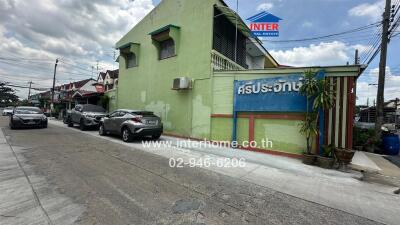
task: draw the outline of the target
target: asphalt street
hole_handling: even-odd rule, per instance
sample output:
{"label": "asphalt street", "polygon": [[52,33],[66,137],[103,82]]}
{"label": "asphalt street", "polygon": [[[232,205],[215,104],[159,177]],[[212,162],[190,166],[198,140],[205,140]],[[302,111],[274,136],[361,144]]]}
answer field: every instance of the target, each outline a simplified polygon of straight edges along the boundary
{"label": "asphalt street", "polygon": [[[35,191],[35,184],[32,191],[36,193],[38,202],[52,201],[45,192],[56,193],[71,202],[75,210],[70,209],[65,213],[80,212],[71,224],[103,224],[107,225],[132,224],[169,224],[173,225],[186,224],[336,224],[379,224],[374,221],[288,195],[283,193],[200,168],[171,168],[167,158],[80,133],[73,130],[51,125],[46,129],[27,129],[9,130],[7,117],[0,117],[0,126],[10,146],[19,151],[16,156],[26,172],[27,179],[40,178],[45,180],[46,187]],[[42,204],[45,214],[49,215],[47,224],[58,224],[51,211],[57,211],[57,208],[47,208],[46,204]],[[57,217],[63,216],[64,208],[58,208]],[[0,225],[4,220],[5,215],[0,215]],[[7,217],[17,212],[9,211]]]}

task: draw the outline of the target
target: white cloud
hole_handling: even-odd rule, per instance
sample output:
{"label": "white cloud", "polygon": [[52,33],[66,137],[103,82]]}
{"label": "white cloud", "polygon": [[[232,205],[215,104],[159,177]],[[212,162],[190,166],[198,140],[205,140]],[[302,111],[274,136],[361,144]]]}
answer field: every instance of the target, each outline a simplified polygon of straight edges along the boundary
{"label": "white cloud", "polygon": [[313,23],[309,21],[305,21],[302,23],[302,27],[307,28],[309,28],[313,26]]}
{"label": "white cloud", "polygon": [[352,8],[348,11],[349,16],[362,17],[367,17],[372,21],[377,21],[381,20],[381,16],[384,10],[384,0],[379,0],[374,3],[364,3],[356,6]]}
{"label": "white cloud", "polygon": [[[61,82],[89,78],[91,74],[91,66],[96,66],[96,60],[100,61],[100,69],[111,69],[116,68],[113,57],[113,48],[115,43],[147,14],[154,6],[151,0],[94,0],[90,1],[72,0],[65,1],[53,0],[34,0],[30,1],[16,0],[0,0],[0,57],[14,57],[52,59],[51,63],[38,62],[33,65],[18,63],[0,63],[0,70],[17,79],[21,82],[28,81],[34,77],[33,81],[37,80],[36,86],[48,86],[47,78],[51,77],[56,57],[63,59],[60,63],[58,69],[60,73],[56,75]],[[81,68],[72,67],[63,62],[64,60]],[[26,97],[25,90],[20,90],[21,96]],[[67,74],[68,71],[79,75]]]}
{"label": "white cloud", "polygon": [[316,66],[339,65],[343,65],[350,61],[350,63],[353,61],[354,49],[363,47],[363,49],[368,47],[361,45],[349,46],[342,42],[338,41],[334,41],[332,42],[322,42],[318,44],[311,44],[306,47],[295,47],[289,50],[273,50],[269,51],[272,55],[279,63],[283,65],[296,66]]}
{"label": "white cloud", "polygon": [[[276,60],[282,65],[297,66],[319,66],[340,65],[344,65],[348,62],[353,63],[354,49],[359,49],[360,53],[369,49],[369,47],[364,45],[359,44],[350,46],[338,41],[310,45],[306,47],[297,47],[286,51],[280,50],[275,50],[269,51]],[[374,84],[378,83],[378,78],[379,68],[374,68],[365,71],[359,78],[357,82],[357,104],[366,104],[368,98],[371,106],[373,101],[376,97],[377,87],[369,84]],[[400,76],[394,76],[389,67],[386,68],[385,91],[385,101],[400,97]]]}
{"label": "white cloud", "polygon": [[[372,101],[376,99],[377,91],[377,86],[372,84],[377,84],[378,80],[379,68],[373,68],[363,73],[358,80],[357,85],[357,104],[366,104],[369,98],[369,104],[372,105]],[[385,86],[385,93],[384,91],[385,101],[386,101],[400,97],[400,76],[393,75],[389,67],[386,67]]]}
{"label": "white cloud", "polygon": [[268,3],[263,3],[259,5],[258,4],[257,10],[260,11],[267,11],[274,7],[273,3],[267,2]]}

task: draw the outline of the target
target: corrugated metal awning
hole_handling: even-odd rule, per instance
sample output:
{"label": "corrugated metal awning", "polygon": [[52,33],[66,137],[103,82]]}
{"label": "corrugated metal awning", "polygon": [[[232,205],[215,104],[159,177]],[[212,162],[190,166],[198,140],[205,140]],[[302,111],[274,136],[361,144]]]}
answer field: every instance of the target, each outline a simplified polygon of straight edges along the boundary
{"label": "corrugated metal awning", "polygon": [[217,10],[221,11],[222,15],[216,15],[219,16],[225,16],[235,27],[237,23],[237,26],[238,30],[247,37],[251,37],[252,36],[251,31],[249,28],[237,13],[228,7],[219,5],[215,5],[216,9],[219,9]]}
{"label": "corrugated metal awning", "polygon": [[168,30],[172,28],[180,29],[180,27],[172,24],[168,24],[170,25],[167,25],[154,31],[149,33],[149,35],[156,35],[163,32]]}
{"label": "corrugated metal awning", "polygon": [[121,49],[128,48],[132,45],[136,43],[130,42],[129,43],[123,44],[119,46],[116,46],[116,49]]}
{"label": "corrugated metal awning", "polygon": [[166,26],[165,26],[154,31],[150,33],[149,34],[153,40],[155,40],[159,42],[164,41],[170,38],[174,39],[171,36],[171,30],[179,30],[180,28],[181,27],[174,25],[170,24]]}

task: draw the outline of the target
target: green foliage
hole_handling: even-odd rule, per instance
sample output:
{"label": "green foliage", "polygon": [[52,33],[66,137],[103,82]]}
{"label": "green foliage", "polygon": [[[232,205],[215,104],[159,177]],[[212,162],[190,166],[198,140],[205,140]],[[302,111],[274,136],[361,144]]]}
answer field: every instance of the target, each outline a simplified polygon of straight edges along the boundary
{"label": "green foliage", "polygon": [[322,147],[323,151],[322,156],[324,157],[333,158],[334,149],[335,149],[334,145],[330,144],[332,145],[325,145]]}
{"label": "green foliage", "polygon": [[304,121],[301,123],[300,128],[300,132],[308,137],[311,137],[311,135],[315,135],[318,134],[317,123],[317,113],[312,112],[308,112],[306,116]]}
{"label": "green foliage", "polygon": [[355,146],[364,146],[379,145],[380,141],[375,138],[375,130],[373,129],[364,129],[356,127],[354,127],[353,132],[353,142]]}
{"label": "green foliage", "polygon": [[318,92],[319,87],[318,85],[318,81],[316,78],[316,73],[311,70],[307,70],[304,74],[304,79],[303,84],[300,89],[300,93],[308,98],[308,99],[314,97]]}
{"label": "green foliage", "polygon": [[52,113],[54,117],[58,117],[60,113],[62,110],[62,109],[66,108],[61,104],[54,104],[54,108]]}
{"label": "green foliage", "polygon": [[0,105],[3,106],[14,105],[19,99],[17,95],[15,94],[15,90],[11,88],[6,86],[8,84],[0,81]]}
{"label": "green foliage", "polygon": [[40,98],[39,101],[40,102],[39,105],[41,108],[44,108],[45,104],[49,105],[50,103],[50,98],[46,97],[42,97],[44,98]]}
{"label": "green foliage", "polygon": [[26,99],[24,99],[24,100],[16,102],[15,105],[16,106],[34,106]]}
{"label": "green foliage", "polygon": [[314,96],[313,109],[316,110],[321,109],[319,108],[325,109],[329,109],[333,107],[334,103],[333,92],[331,89],[329,84],[326,79],[321,79],[317,81],[318,90]]}
{"label": "green foliage", "polygon": [[105,95],[104,95],[100,97],[100,102],[103,108],[107,110],[108,110],[109,103],[110,99],[109,96]]}
{"label": "green foliage", "polygon": [[[305,119],[301,124],[300,132],[306,136],[307,144],[307,148],[306,153],[311,154],[312,135],[317,135],[319,131],[318,127],[319,109],[328,109],[332,108],[334,104],[333,93],[331,90],[330,85],[325,79],[317,79],[317,73],[311,70],[307,70],[304,74],[303,84],[300,89],[300,94],[307,97],[307,110],[306,114]],[[310,106],[312,103],[312,108],[310,112]]]}

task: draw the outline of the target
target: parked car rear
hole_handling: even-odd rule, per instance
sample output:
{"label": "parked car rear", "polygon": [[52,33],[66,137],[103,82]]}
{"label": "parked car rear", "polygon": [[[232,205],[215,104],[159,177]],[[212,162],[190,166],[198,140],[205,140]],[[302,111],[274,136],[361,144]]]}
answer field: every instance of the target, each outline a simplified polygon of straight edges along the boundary
{"label": "parked car rear", "polygon": [[90,127],[98,127],[100,121],[103,117],[107,115],[105,109],[100,106],[96,105],[88,104],[84,104],[82,105],[76,105],[75,108],[70,111],[67,116],[66,121],[66,122],[70,128],[71,127],[75,124],[79,124],[80,130],[84,130]]}
{"label": "parked car rear", "polygon": [[163,125],[160,118],[153,113],[153,112],[137,110],[130,110],[120,109],[113,112],[109,115],[105,117],[100,121],[99,134],[102,135],[111,134],[120,135],[124,142],[129,142],[135,137],[142,137],[149,136],[153,139],[159,139],[163,131]]}
{"label": "parked car rear", "polygon": [[9,125],[11,129],[20,128],[20,127],[27,128],[34,127],[47,128],[48,124],[48,119],[38,107],[20,106],[15,108],[10,117]]}

